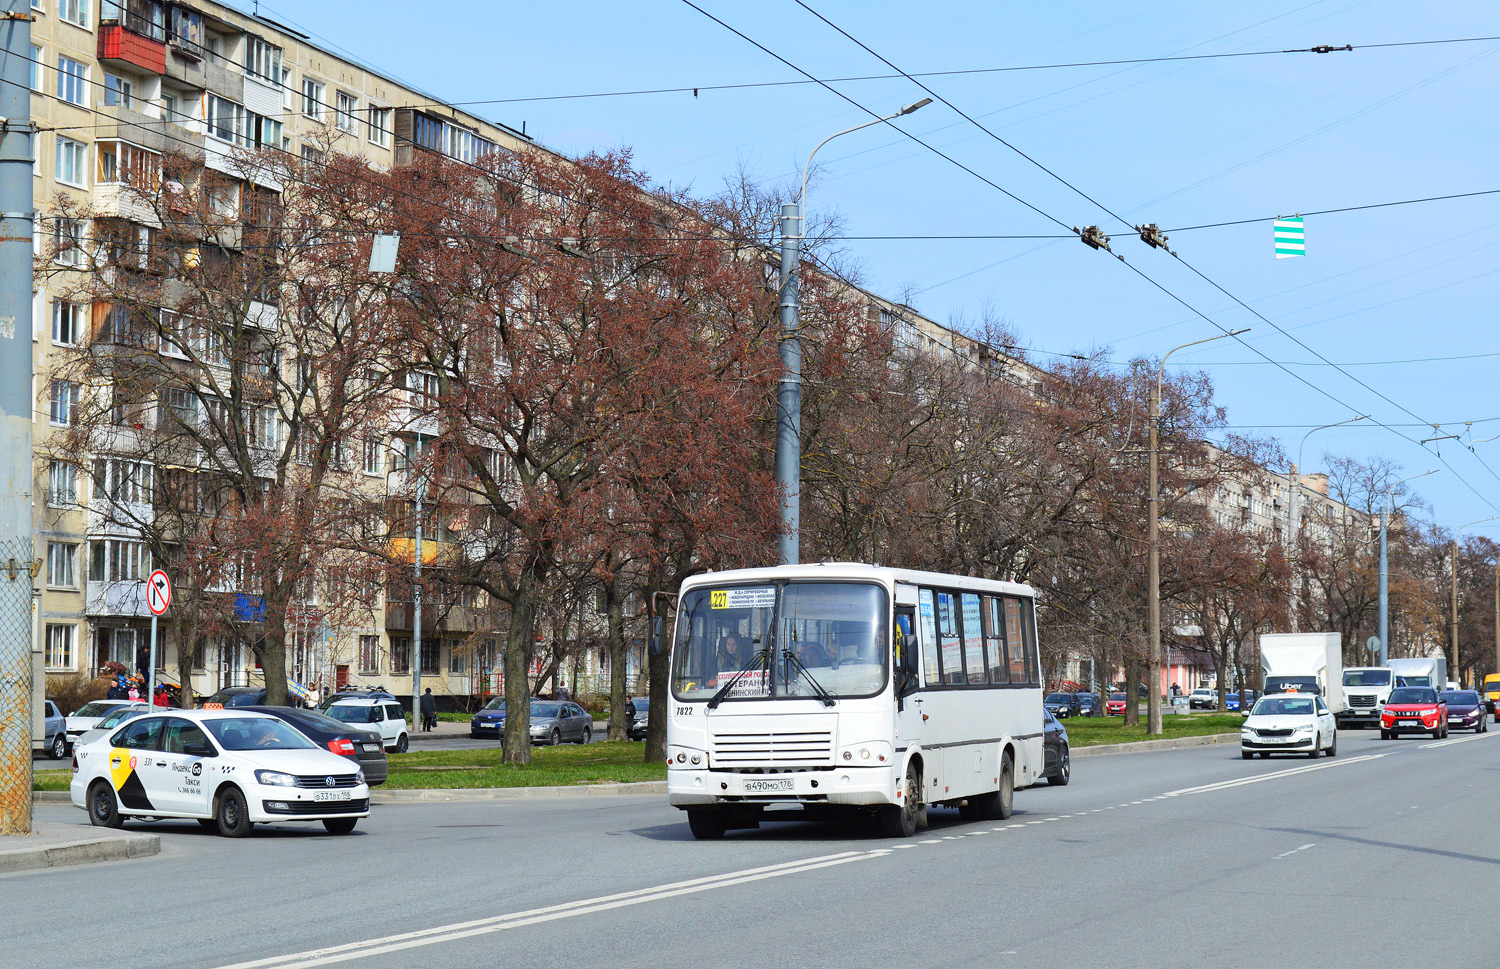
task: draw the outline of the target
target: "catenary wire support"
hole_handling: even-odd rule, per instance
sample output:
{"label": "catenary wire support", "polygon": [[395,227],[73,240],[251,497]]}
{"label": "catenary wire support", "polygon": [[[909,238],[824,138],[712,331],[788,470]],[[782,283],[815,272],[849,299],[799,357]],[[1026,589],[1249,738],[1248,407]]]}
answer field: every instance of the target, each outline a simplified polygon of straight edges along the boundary
{"label": "catenary wire support", "polygon": [[1177,255],[1167,246],[1168,238],[1155,223],[1135,227],[1142,241],[1153,248],[1159,248],[1174,256]]}
{"label": "catenary wire support", "polygon": [[1078,234],[1080,241],[1094,249],[1101,249],[1112,252],[1110,245],[1110,237],[1106,236],[1098,226],[1085,226],[1082,230],[1074,227],[1073,231]]}

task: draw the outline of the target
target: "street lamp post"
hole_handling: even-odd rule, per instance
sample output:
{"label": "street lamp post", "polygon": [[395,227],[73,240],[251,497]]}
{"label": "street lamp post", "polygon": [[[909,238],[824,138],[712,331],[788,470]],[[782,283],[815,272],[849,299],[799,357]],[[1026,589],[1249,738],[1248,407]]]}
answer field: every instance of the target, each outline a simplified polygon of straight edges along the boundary
{"label": "street lamp post", "polygon": [[1316,427],[1305,434],[1299,447],[1297,464],[1293,466],[1289,481],[1287,543],[1290,554],[1291,578],[1289,596],[1290,627],[1293,632],[1299,631],[1298,601],[1295,548],[1298,531],[1297,506],[1302,484],[1303,451],[1309,437],[1321,430],[1353,423],[1366,419],[1371,415],[1362,415],[1353,418]]}
{"label": "street lamp post", "polygon": [[837,137],[909,114],[932,102],[932,98],[924,98],[893,113],[830,135],[817,145],[809,155],[804,167],[797,201],[781,205],[780,304],[781,337],[779,351],[784,372],[778,383],[776,454],[777,483],[783,495],[781,535],[778,548],[779,564],[787,565],[799,563],[800,501],[800,430],[802,353],[798,335],[799,295],[797,276],[803,239],[802,214],[810,165],[818,150]]}
{"label": "street lamp post", "polygon": [[1164,366],[1170,356],[1178,350],[1248,332],[1248,327],[1183,344],[1171,349],[1160,359],[1155,388],[1150,398],[1149,441],[1149,472],[1147,506],[1148,518],[1148,601],[1149,605],[1148,662],[1154,682],[1147,693],[1148,707],[1148,736],[1162,733],[1161,689],[1165,686],[1163,681],[1159,581],[1158,517],[1159,490],[1158,479],[1159,426]]}
{"label": "street lamp post", "polygon": [[[1385,666],[1389,658],[1388,618],[1388,573],[1387,540],[1388,512],[1393,515],[1394,509],[1393,493],[1396,487],[1403,483],[1436,473],[1437,468],[1399,480],[1386,489],[1387,502],[1382,504],[1380,513],[1379,552],[1378,633],[1379,645],[1379,666]],[[1500,640],[1497,640],[1497,657],[1500,657]]]}
{"label": "street lamp post", "polygon": [[1450,562],[1451,582],[1451,625],[1452,659],[1450,669],[1455,677],[1458,673],[1460,661],[1458,625],[1459,621],[1458,602],[1457,562],[1459,551],[1459,538],[1463,530],[1474,525],[1496,520],[1499,516],[1491,516],[1484,519],[1477,520],[1460,526],[1455,531],[1452,543]]}

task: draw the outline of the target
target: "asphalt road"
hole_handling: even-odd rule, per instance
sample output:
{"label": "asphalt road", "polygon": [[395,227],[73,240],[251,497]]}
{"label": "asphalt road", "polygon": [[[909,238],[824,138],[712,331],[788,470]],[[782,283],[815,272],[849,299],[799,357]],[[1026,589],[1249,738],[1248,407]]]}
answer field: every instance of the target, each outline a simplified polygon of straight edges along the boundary
{"label": "asphalt road", "polygon": [[[340,964],[358,967],[590,965],[796,966],[1234,966],[1387,964],[1400,952],[1421,965],[1488,959],[1495,920],[1489,888],[1500,869],[1495,802],[1500,793],[1500,733],[1382,742],[1376,733],[1344,731],[1337,759],[1242,760],[1232,745],[1078,759],[1070,787],[1021,790],[1010,822],[963,823],[951,811],[933,811],[931,828],[906,842],[809,822],[775,823],[709,843],[693,842],[681,815],[657,797],[579,798],[382,806],[349,837],[326,836],[320,827],[261,828],[246,841],[225,841],[189,823],[157,823],[164,849],[158,858],[0,877],[10,944],[0,948],[0,966],[223,967],[254,961],[258,969]],[[85,823],[80,810],[44,805],[40,818]]]}

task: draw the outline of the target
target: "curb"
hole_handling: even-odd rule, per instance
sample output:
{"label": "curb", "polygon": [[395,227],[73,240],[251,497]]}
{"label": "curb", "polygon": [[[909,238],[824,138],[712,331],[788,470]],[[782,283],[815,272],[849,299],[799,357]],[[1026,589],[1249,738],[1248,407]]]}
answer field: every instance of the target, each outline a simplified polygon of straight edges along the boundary
{"label": "curb", "polygon": [[1239,742],[1240,733],[1224,733],[1187,737],[1090,746],[1070,749],[1070,756],[1075,757],[1121,754],[1170,750],[1183,748]]}
{"label": "curb", "polygon": [[66,791],[33,791],[32,800],[34,804],[71,804],[71,794]]}
{"label": "curb", "polygon": [[375,804],[502,800],[535,798],[636,795],[665,795],[668,784],[664,781],[545,787],[484,788],[464,789],[436,789],[372,791],[371,802]]}
{"label": "curb", "polygon": [[43,847],[0,850],[0,873],[53,868],[97,862],[123,860],[157,855],[160,851],[160,836],[153,834],[131,834],[94,839],[82,839]]}

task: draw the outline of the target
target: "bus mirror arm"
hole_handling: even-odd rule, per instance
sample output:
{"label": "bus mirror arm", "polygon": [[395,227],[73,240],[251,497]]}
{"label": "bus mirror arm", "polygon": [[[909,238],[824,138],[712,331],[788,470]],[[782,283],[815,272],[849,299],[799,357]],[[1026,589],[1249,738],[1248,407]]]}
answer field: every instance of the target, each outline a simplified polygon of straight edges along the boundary
{"label": "bus mirror arm", "polygon": [[661,655],[662,638],[663,634],[663,619],[659,615],[652,619],[648,637],[648,655],[653,657]]}

